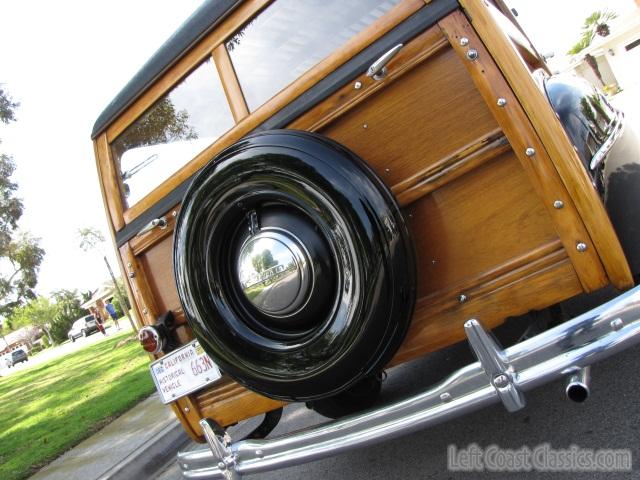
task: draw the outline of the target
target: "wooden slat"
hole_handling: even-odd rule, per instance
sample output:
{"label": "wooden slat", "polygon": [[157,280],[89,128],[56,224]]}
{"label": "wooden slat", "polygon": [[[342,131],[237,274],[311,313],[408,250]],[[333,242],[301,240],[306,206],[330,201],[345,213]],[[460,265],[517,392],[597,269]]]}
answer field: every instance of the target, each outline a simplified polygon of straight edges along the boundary
{"label": "wooden slat", "polygon": [[[371,43],[382,36],[424,5],[421,0],[406,0],[392,9],[386,14],[350,40],[341,48],[313,67],[246,118],[234,128],[224,134],[215,142],[124,213],[125,222],[128,223],[159,201],[208,162],[218,153],[240,139],[276,113],[290,102]],[[185,73],[182,69],[188,67],[188,62],[184,65],[180,62],[175,68],[182,73],[162,88],[155,85],[137,102],[115,123],[108,130],[108,137],[110,142],[151,105],[160,95],[156,89],[163,93]],[[153,100],[149,103],[142,102],[142,98],[146,98],[148,93]],[[158,83],[164,85],[165,79]],[[204,39],[205,45],[210,40]],[[218,45],[211,45],[211,49]]]}
{"label": "wooden slat", "polygon": [[[126,269],[134,299],[138,307],[139,315],[142,324],[147,325],[154,324],[160,312],[155,298],[150,288],[145,270],[142,267],[137,257],[135,257],[129,245],[125,243],[120,250],[124,265]],[[133,272],[133,278],[129,275]]]}
{"label": "wooden slat", "polygon": [[224,43],[215,48],[212,55],[218,71],[222,85],[234,119],[237,124],[250,114],[240,85],[228,52]]}
{"label": "wooden slat", "polygon": [[163,228],[157,227],[142,235],[133,237],[129,242],[135,256],[137,256],[149,249],[154,245],[158,243],[167,236],[172,236],[178,212],[180,208],[176,207],[163,215],[167,223],[166,227]]}
{"label": "wooden slat", "polygon": [[[616,288],[628,288],[634,285],[632,275],[620,244],[601,200],[563,128],[548,101],[533,80],[526,65],[514,49],[508,38],[497,26],[489,10],[492,6],[485,2],[474,0],[460,0],[461,4],[469,15],[476,32],[493,57],[530,120],[546,149],[586,227],[609,278]],[[457,24],[462,25],[460,18]],[[585,276],[579,273],[582,280]]]}
{"label": "wooden slat", "polygon": [[[440,305],[418,304],[414,316],[425,320],[412,323],[404,343],[391,361],[389,366],[397,365],[465,339],[463,323],[470,318],[479,318],[487,328],[493,328],[502,323],[507,316],[515,316],[525,314],[531,309],[541,309],[575,295],[581,292],[580,283],[570,262],[562,251],[552,253],[549,257],[539,261],[543,264],[550,259],[558,261],[540,269],[540,264],[529,264],[523,268],[525,275],[522,271],[512,272],[517,278],[511,283],[505,281],[508,277],[500,279],[504,285],[497,288],[490,288],[484,293],[470,291],[470,300],[447,309]],[[543,297],[538,292],[547,292]]]}
{"label": "wooden slat", "polygon": [[[493,279],[499,266],[517,267],[521,259],[534,260],[541,247],[559,240],[550,218],[515,155],[508,151],[413,203],[404,209],[405,216],[409,217],[409,223],[416,250],[416,266],[419,273],[417,295],[418,301],[437,293],[442,297],[448,295],[455,299],[461,292],[456,290],[464,286],[476,286]],[[538,296],[544,296],[546,292],[537,292]]]}
{"label": "wooden slat", "polygon": [[[498,128],[494,118],[452,49],[446,48],[431,56],[364,101],[360,102],[321,129],[319,133],[327,136],[350,149],[367,162],[370,167],[390,186],[404,181]],[[432,46],[429,31],[413,40],[419,45]],[[413,49],[413,42],[404,48]]]}
{"label": "wooden slat", "polygon": [[405,206],[450,182],[462,175],[497,157],[511,148],[507,140],[499,128],[488,134],[478,139],[439,161],[429,165],[423,170],[403,181],[393,186],[392,190],[401,206]]}
{"label": "wooden slat", "polygon": [[[443,49],[449,46],[448,42],[439,28],[430,28],[403,47],[400,51],[387,65],[388,75],[381,80],[375,80],[363,73],[328,98],[299,117],[286,127],[292,129],[302,129],[310,131],[317,131],[332,121],[350,110],[381,89],[386,87],[397,79],[401,77],[417,65],[438,53]],[[356,81],[360,84],[360,88],[355,88]]]}
{"label": "wooden slat", "polygon": [[118,179],[118,173],[112,158],[106,135],[102,134],[94,141],[94,148],[102,195],[104,204],[106,206],[108,216],[113,227],[117,231],[124,227],[123,206]]}
{"label": "wooden slat", "polygon": [[[452,45],[505,134],[543,202],[564,245],[585,290],[592,291],[607,285],[606,275],[594,246],[571,197],[567,191],[551,161],[545,147],[536,134],[526,114],[487,51],[461,12],[454,12],[439,23]],[[470,48],[477,50],[479,57],[471,62],[465,55]],[[583,252],[578,251],[576,246],[579,242],[587,245],[587,250]],[[554,208],[554,201],[563,201],[564,206],[561,210]],[[506,105],[502,107],[497,105],[497,98],[506,99]],[[459,42],[462,37],[469,38],[469,44],[464,46]],[[536,153],[532,156],[526,155],[525,151],[532,147]]]}
{"label": "wooden slat", "polygon": [[213,419],[223,426],[226,426],[262,413],[267,412],[286,405],[286,403],[281,401],[268,398],[251,391],[228,379],[230,383],[221,387],[216,386],[213,388],[196,395],[194,399],[202,415]]}

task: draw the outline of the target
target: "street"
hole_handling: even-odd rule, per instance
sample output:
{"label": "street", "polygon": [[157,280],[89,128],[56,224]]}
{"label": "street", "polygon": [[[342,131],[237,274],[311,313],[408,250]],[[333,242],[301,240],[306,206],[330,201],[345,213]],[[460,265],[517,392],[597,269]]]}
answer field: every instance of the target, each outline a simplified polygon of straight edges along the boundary
{"label": "street", "polygon": [[0,376],[5,377],[48,361],[68,354],[89,345],[101,342],[107,338],[116,331],[120,331],[131,330],[131,324],[125,319],[121,319],[120,324],[121,330],[116,330],[111,321],[105,325],[107,336],[105,336],[98,331],[86,337],[77,337],[74,342],[66,341],[57,346],[48,348],[33,356],[29,356],[29,360],[18,364],[8,369],[4,361],[0,361]]}

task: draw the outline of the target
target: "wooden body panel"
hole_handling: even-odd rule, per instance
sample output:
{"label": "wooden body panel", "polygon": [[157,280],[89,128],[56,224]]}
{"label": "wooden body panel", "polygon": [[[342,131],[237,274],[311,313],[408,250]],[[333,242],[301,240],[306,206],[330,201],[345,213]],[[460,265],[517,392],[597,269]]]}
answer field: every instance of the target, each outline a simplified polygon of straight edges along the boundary
{"label": "wooden body panel", "polygon": [[[492,328],[508,317],[548,306],[585,291],[595,290],[612,281],[618,286],[628,285],[621,251],[617,251],[611,226],[598,212],[583,216],[587,204],[599,209],[599,200],[571,183],[582,174],[558,165],[563,142],[548,143],[548,132],[540,132],[525,90],[517,89],[483,45],[478,32],[486,34],[491,17],[482,16],[482,31],[476,32],[461,12],[455,12],[405,45],[388,65],[388,77],[378,82],[362,74],[292,122],[288,127],[319,132],[345,145],[367,161],[397,197],[409,223],[417,253],[418,286],[416,311],[407,338],[390,365],[399,364],[463,339],[463,321],[476,317]],[[366,45],[416,11],[422,2],[411,0],[400,5],[309,72],[249,115],[220,35],[213,32],[141,98],[95,142],[108,213],[116,230],[136,217],[197,170],[223,148],[235,142]],[[112,200],[118,187],[107,144],[204,55],[212,54],[218,67],[237,125],[134,207],[123,212],[121,200]],[[178,322],[177,336],[185,343],[194,337],[184,318],[173,277],[172,236],[177,206],[166,211],[167,227],[136,237],[120,248],[122,265],[142,324],[152,324],[163,312],[172,311]],[[202,436],[197,420],[204,414],[225,426],[283,405],[247,390],[225,377],[218,385],[176,401],[173,408],[193,438]],[[249,10],[263,8],[265,1],[253,1],[223,22],[223,31],[232,32],[229,22],[246,20]],[[463,34],[477,44],[481,61],[469,62],[459,40]],[[588,251],[577,252],[576,243],[585,242]],[[507,108],[497,106],[497,98],[506,98]],[[528,147],[535,149],[535,157],[525,154]],[[563,201],[563,209],[553,207],[557,200]],[[594,233],[594,224],[607,231]],[[518,55],[514,46],[508,55]]]}

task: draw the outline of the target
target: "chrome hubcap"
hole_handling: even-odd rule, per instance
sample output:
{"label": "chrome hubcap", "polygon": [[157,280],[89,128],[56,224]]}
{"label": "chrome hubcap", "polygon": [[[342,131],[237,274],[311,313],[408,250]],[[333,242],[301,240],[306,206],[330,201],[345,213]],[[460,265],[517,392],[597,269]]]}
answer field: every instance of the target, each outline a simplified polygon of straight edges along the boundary
{"label": "chrome hubcap", "polygon": [[313,289],[312,280],[312,264],[304,246],[289,232],[264,229],[259,231],[245,241],[241,248],[237,264],[237,273],[244,296],[262,313],[272,317],[284,317],[295,314],[307,303]]}

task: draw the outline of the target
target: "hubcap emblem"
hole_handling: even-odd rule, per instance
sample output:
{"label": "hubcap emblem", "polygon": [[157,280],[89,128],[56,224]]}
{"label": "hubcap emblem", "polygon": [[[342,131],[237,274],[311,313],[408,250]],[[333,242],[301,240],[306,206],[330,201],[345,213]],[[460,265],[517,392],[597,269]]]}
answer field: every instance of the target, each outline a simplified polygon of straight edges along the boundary
{"label": "hubcap emblem", "polygon": [[295,237],[287,232],[263,230],[246,240],[241,248],[237,264],[237,272],[242,290],[247,299],[262,313],[274,317],[284,317],[294,314],[304,306],[308,299],[312,290],[311,279],[311,265],[305,249]]}

